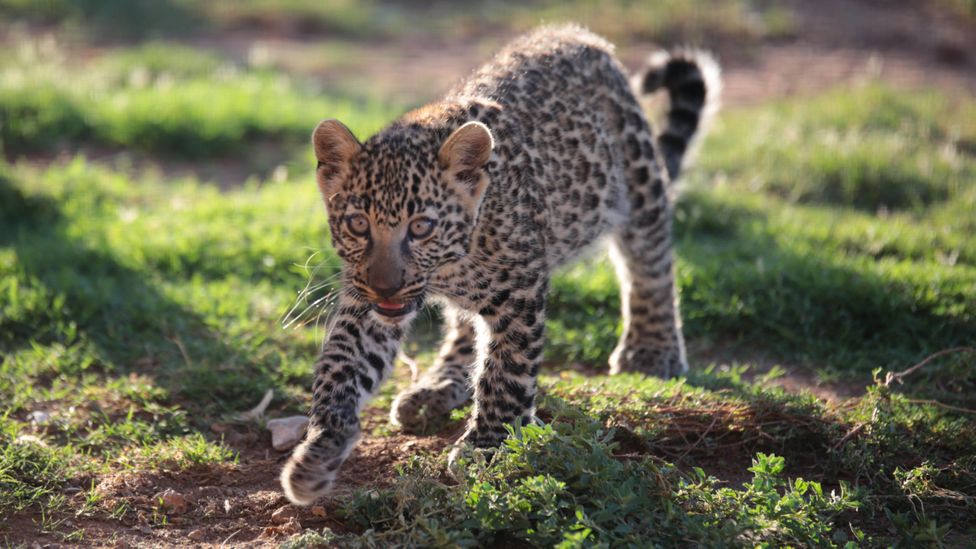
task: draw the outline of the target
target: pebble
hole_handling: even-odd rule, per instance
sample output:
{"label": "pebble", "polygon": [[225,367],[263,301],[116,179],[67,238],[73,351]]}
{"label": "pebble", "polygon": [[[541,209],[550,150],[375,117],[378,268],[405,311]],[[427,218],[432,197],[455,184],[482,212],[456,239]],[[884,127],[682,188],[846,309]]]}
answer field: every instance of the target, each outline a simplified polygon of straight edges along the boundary
{"label": "pebble", "polygon": [[283,524],[288,522],[293,519],[297,518],[297,510],[290,505],[285,505],[274,511],[271,517],[271,521],[275,524]]}
{"label": "pebble", "polygon": [[291,535],[301,532],[302,527],[299,521],[293,517],[283,524],[278,526],[267,526],[259,537],[259,539],[267,539],[272,538],[278,535]]}
{"label": "pebble", "polygon": [[161,506],[164,510],[178,514],[184,513],[188,510],[189,504],[185,496],[171,489],[168,489],[154,496],[154,501],[159,502]]}
{"label": "pebble", "polygon": [[282,525],[277,528],[278,533],[288,535],[296,534],[302,531],[302,527],[299,521],[295,518],[291,518],[289,521]]}
{"label": "pebble", "polygon": [[272,445],[275,450],[282,451],[290,449],[299,443],[304,435],[308,424],[308,418],[305,416],[291,416],[289,417],[275,419],[267,421],[267,427],[271,433],[272,437]]}
{"label": "pebble", "polygon": [[31,444],[35,444],[41,446],[48,446],[43,440],[36,436],[32,435],[21,435],[17,437],[15,442],[22,445]]}
{"label": "pebble", "polygon": [[36,425],[42,425],[50,421],[50,414],[44,411],[32,411],[28,417],[30,422]]}

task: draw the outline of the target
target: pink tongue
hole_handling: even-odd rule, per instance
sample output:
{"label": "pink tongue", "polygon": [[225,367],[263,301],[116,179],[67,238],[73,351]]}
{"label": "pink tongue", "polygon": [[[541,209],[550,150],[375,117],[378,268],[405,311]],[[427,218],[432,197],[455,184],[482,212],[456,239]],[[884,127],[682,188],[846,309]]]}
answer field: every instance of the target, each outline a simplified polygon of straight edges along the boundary
{"label": "pink tongue", "polygon": [[405,307],[405,305],[401,303],[385,302],[381,302],[377,304],[382,308],[390,310],[399,310]]}

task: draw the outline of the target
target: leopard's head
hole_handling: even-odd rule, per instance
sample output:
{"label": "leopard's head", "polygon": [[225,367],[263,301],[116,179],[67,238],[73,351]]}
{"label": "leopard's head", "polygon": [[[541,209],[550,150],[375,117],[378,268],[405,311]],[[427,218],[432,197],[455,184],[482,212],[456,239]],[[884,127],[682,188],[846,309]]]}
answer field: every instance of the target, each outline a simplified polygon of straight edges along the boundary
{"label": "leopard's head", "polygon": [[344,264],[344,282],[355,295],[370,303],[374,314],[383,321],[396,324],[410,318],[422,304],[430,283],[439,270],[448,268],[467,255],[482,199],[489,182],[485,167],[493,149],[493,139],[488,127],[478,122],[468,122],[449,134],[420,124],[398,123],[363,143],[359,142],[345,125],[335,120],[324,120],[314,130],[312,142],[318,163],[317,182],[326,205],[333,246]]}

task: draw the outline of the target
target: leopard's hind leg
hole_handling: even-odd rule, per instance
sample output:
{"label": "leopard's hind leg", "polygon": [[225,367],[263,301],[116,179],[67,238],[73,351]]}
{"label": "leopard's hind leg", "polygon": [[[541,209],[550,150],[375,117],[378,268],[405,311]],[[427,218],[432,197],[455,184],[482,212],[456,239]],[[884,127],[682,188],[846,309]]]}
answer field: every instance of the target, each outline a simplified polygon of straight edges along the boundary
{"label": "leopard's hind leg", "polygon": [[445,305],[443,311],[445,319],[445,334],[439,355],[434,364],[416,383],[396,397],[391,407],[391,421],[402,426],[407,432],[424,432],[429,425],[435,425],[446,419],[451,411],[469,401],[472,394],[469,375],[476,357],[475,348],[476,338],[473,324],[462,317],[453,305]]}
{"label": "leopard's hind leg", "polygon": [[683,373],[688,369],[674,278],[671,228],[673,185],[706,119],[716,110],[721,83],[718,66],[709,54],[691,50],[673,52],[658,52],[650,57],[647,66],[634,78],[634,90],[642,96],[661,91],[667,93],[669,105],[661,132],[653,137],[643,115],[637,111],[628,116],[625,141],[628,196],[630,207],[629,218],[615,233],[611,247],[611,256],[617,268],[621,289],[624,329],[620,342],[610,358],[611,373],[635,371],[668,377]]}
{"label": "leopard's hind leg", "polygon": [[630,152],[627,171],[628,191],[631,206],[628,220],[616,230],[611,240],[610,255],[617,271],[620,287],[624,329],[618,345],[610,357],[611,373],[637,372],[664,377],[678,376],[688,370],[673,272],[670,199],[665,189],[665,175],[656,162],[649,131],[637,131],[632,138],[637,144]]}

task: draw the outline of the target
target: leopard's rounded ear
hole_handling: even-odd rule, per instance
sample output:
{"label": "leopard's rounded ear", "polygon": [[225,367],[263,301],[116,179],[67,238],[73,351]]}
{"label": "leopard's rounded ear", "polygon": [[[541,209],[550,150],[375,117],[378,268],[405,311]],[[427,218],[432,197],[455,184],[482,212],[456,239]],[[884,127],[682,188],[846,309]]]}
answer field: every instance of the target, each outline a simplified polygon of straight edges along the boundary
{"label": "leopard's rounded ear", "polygon": [[458,128],[448,137],[439,150],[438,160],[448,179],[448,184],[454,188],[471,211],[477,215],[482,199],[489,183],[489,177],[483,168],[490,158],[494,143],[491,131],[483,123],[471,121]]}
{"label": "leopard's rounded ear", "polygon": [[488,127],[479,122],[472,121],[465,124],[453,132],[442,145],[438,154],[438,158],[443,168],[455,171],[478,169],[484,166],[489,159],[494,145],[494,140]]}
{"label": "leopard's rounded ear", "polygon": [[337,192],[340,184],[349,174],[349,166],[352,159],[362,150],[362,146],[349,129],[336,119],[327,119],[320,122],[315,129],[312,136],[312,143],[317,162],[317,178],[320,190],[325,199]]}

